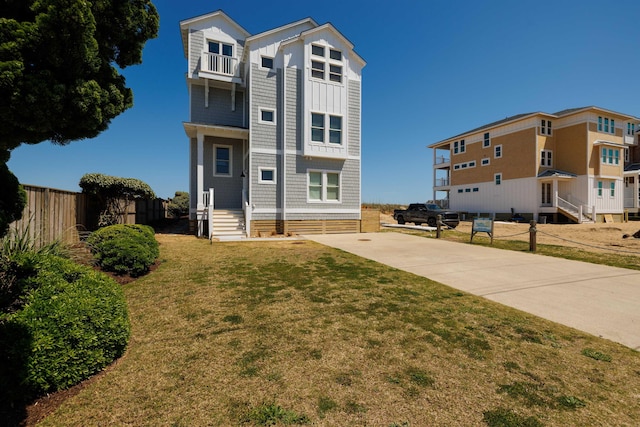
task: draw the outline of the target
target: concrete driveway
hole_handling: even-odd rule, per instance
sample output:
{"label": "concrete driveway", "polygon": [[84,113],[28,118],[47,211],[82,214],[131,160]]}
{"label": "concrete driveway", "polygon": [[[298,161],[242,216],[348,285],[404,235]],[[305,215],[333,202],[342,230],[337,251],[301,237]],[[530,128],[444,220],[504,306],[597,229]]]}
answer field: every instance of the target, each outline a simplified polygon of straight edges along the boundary
{"label": "concrete driveway", "polygon": [[388,232],[354,234],[308,235],[304,238],[330,246],[400,269],[422,276],[447,285],[595,335],[623,344],[640,351],[640,271],[605,266],[538,255],[431,239],[399,233]]}

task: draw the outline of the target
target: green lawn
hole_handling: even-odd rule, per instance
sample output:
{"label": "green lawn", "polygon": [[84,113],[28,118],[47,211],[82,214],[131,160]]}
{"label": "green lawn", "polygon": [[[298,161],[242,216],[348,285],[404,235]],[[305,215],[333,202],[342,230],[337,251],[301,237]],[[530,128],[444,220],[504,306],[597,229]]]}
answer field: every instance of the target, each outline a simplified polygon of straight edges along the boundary
{"label": "green lawn", "polygon": [[432,281],[307,241],[211,243],[189,236],[160,236],[162,265],[151,274],[125,286],[132,324],[132,339],[126,355],[104,374],[42,422],[43,426],[140,425],[205,426],[262,425],[369,426],[536,426],[637,425],[640,419],[640,354],[624,347],[455,290]]}

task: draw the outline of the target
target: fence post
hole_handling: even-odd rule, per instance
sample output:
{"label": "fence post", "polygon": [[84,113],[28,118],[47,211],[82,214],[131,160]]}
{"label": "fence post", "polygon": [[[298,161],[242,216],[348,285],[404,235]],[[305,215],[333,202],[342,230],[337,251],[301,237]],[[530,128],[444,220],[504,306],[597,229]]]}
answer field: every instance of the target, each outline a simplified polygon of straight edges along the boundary
{"label": "fence post", "polygon": [[529,251],[534,252],[536,252],[537,248],[537,240],[536,242],[537,236],[536,221],[531,219],[530,223],[529,234],[530,232],[529,247]]}
{"label": "fence post", "polygon": [[436,238],[440,238],[441,236],[441,227],[442,215],[438,214],[436,217],[437,227],[436,234]]}

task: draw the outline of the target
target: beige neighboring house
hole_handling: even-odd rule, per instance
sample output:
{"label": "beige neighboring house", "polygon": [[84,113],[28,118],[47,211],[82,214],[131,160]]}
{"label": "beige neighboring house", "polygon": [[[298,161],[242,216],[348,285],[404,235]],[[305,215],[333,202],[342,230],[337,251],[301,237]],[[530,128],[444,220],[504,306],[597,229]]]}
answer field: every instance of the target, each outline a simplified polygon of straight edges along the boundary
{"label": "beige neighboring house", "polygon": [[521,114],[488,124],[428,146],[433,152],[434,198],[447,208],[471,215],[494,215],[499,219],[509,219],[514,211],[527,219],[552,222],[601,222],[607,220],[622,221],[625,211],[637,215],[640,210],[639,176],[640,172],[640,151],[636,134],[640,121],[637,117],[593,106],[563,110],[552,114],[541,112]]}

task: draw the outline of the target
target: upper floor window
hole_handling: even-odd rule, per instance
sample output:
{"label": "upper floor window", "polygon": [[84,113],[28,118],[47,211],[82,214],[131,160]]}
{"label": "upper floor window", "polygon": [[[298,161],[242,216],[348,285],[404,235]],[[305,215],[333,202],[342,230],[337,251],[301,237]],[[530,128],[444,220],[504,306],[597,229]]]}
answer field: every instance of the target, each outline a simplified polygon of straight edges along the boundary
{"label": "upper floor window", "polygon": [[486,166],[490,164],[490,159],[488,158],[483,158],[481,161],[481,165],[484,166]]}
{"label": "upper floor window", "polygon": [[501,158],[502,156],[502,145],[496,145],[494,148],[494,158]]}
{"label": "upper floor window", "polygon": [[484,133],[483,143],[483,147],[485,148],[490,146],[491,144],[490,137],[490,133],[488,132],[486,133]]}
{"label": "upper floor window", "polygon": [[261,59],[261,66],[264,68],[273,69],[274,67],[274,59],[271,57],[262,56]]}
{"label": "upper floor window", "polygon": [[615,134],[615,121],[614,119],[610,119],[606,117],[599,116],[598,119],[598,126],[597,128],[599,132],[601,132]]}
{"label": "upper floor window", "polygon": [[208,51],[211,53],[231,57],[233,56],[233,45],[215,41],[208,41]]}
{"label": "upper floor window", "polygon": [[329,116],[329,142],[335,144],[342,144],[342,117],[338,116]]}
{"label": "upper floor window", "polygon": [[311,128],[311,140],[315,142],[324,142],[324,135],[325,131],[324,120],[324,114],[312,113]]}
{"label": "upper floor window", "polygon": [[466,146],[464,138],[463,140],[457,141],[454,142],[453,149],[453,154],[455,154],[464,153],[466,150]]}
{"label": "upper floor window", "polygon": [[543,119],[542,118],[541,123],[540,131],[542,135],[551,135],[552,121]]}
{"label": "upper floor window", "polygon": [[542,150],[541,153],[541,158],[540,165],[544,167],[552,167],[552,151],[550,150]]}
{"label": "upper floor window", "polygon": [[618,149],[606,148],[603,147],[601,152],[602,154],[601,158],[601,162],[604,164],[618,165],[620,161],[620,153]]}
{"label": "upper floor window", "polygon": [[325,114],[316,113],[312,113],[311,122],[311,142],[323,142],[327,141],[333,144],[342,144],[342,117],[328,114],[329,120],[328,139],[326,136]]}
{"label": "upper floor window", "polygon": [[627,135],[634,135],[635,131],[635,123],[627,123]]}
{"label": "upper floor window", "polygon": [[329,57],[327,58],[326,53],[327,49],[323,46],[312,44],[311,49],[312,58],[311,59],[311,77],[324,80],[328,66],[328,77],[330,81],[341,83],[342,81],[343,70],[342,63],[342,52],[334,49],[328,49],[329,53]]}
{"label": "upper floor window", "polygon": [[628,147],[627,146],[624,150],[624,160],[625,162],[629,162],[629,155],[630,151]]}
{"label": "upper floor window", "polygon": [[263,123],[271,123],[271,124],[275,123],[275,111],[271,109],[260,109],[260,117],[259,121]]}

